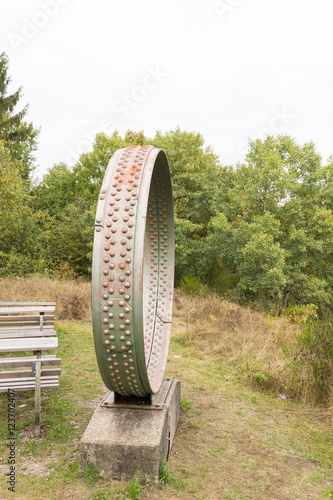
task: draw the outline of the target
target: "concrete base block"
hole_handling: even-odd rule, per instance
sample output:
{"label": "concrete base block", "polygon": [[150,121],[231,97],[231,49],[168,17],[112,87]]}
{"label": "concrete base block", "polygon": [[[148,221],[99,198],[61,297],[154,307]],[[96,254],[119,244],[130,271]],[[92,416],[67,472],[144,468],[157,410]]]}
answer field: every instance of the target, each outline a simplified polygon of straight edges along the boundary
{"label": "concrete base block", "polygon": [[180,380],[172,380],[163,405],[161,409],[126,408],[116,407],[109,408],[99,407],[95,411],[81,440],[80,447],[80,465],[83,469],[90,463],[100,469],[102,476],[114,479],[131,479],[136,473],[143,479],[158,479],[160,463],[167,455],[173,441],[178,423],[180,411]]}

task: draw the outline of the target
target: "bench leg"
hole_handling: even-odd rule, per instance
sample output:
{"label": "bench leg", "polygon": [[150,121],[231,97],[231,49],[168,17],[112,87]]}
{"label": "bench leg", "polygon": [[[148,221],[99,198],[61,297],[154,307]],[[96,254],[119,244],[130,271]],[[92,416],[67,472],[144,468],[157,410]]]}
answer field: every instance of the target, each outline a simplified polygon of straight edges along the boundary
{"label": "bench leg", "polygon": [[35,437],[40,437],[41,403],[41,351],[37,351],[36,369],[35,380]]}

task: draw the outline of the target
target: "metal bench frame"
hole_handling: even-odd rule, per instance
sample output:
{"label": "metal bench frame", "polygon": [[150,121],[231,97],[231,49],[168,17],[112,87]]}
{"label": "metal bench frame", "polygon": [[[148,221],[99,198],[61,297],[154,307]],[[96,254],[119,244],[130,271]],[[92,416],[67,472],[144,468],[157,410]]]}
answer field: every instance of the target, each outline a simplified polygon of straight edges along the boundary
{"label": "metal bench frame", "polygon": [[[21,352],[32,351],[34,355],[30,356],[7,358],[0,358],[0,368],[5,370],[0,372],[0,392],[7,392],[9,388],[18,391],[35,390],[35,436],[40,437],[41,405],[41,389],[51,389],[59,387],[59,376],[61,372],[61,368],[46,368],[52,366],[57,366],[61,365],[61,359],[53,355],[42,355],[43,350],[57,350],[58,341],[54,327],[55,302],[15,302],[0,302],[0,353]],[[10,368],[19,368],[15,371],[7,370]],[[21,370],[28,367],[30,370]]]}

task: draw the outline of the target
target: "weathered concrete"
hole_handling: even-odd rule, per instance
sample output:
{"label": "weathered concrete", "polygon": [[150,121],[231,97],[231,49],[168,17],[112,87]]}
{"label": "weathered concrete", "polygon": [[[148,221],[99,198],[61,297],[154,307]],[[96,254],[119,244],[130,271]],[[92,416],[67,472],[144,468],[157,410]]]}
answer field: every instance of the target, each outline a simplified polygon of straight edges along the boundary
{"label": "weathered concrete", "polygon": [[102,476],[114,479],[130,479],[137,473],[141,478],[157,480],[161,461],[168,454],[169,440],[169,425],[171,426],[170,435],[170,449],[173,441],[178,423],[180,411],[180,381],[173,379],[162,409],[122,408],[113,408],[98,407],[95,411],[81,440],[80,447],[80,465],[82,469],[89,463],[93,464],[100,469]]}

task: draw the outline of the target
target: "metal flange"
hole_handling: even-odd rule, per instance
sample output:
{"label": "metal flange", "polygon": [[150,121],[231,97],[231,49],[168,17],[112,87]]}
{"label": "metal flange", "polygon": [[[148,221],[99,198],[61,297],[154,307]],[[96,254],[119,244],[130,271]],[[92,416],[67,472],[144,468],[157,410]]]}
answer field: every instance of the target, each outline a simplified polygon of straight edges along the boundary
{"label": "metal flange", "polygon": [[130,146],[114,153],[105,172],[96,212],[92,276],[92,311],[95,348],[100,372],[105,385],[111,390],[125,396],[143,396],[158,392],[163,380],[169,346],[173,293],[174,265],[174,224],[172,190],[169,166],[165,152],[152,146]]}

